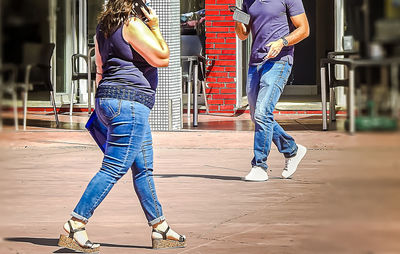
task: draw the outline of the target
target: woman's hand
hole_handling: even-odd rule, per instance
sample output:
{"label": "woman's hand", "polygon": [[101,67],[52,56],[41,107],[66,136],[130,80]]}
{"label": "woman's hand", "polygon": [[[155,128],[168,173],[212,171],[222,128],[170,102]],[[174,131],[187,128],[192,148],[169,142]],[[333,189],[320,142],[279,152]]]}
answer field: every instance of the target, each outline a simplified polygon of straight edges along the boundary
{"label": "woman's hand", "polygon": [[143,13],[147,19],[147,24],[150,29],[151,30],[155,30],[159,28],[159,19],[155,12],[152,8],[148,6],[148,8],[150,12],[148,12],[142,7],[141,9]]}
{"label": "woman's hand", "polygon": [[279,55],[279,54],[284,46],[283,41],[284,40],[280,39],[279,40],[272,42],[269,43],[265,46],[270,47],[270,49],[266,57],[266,59],[274,58]]}

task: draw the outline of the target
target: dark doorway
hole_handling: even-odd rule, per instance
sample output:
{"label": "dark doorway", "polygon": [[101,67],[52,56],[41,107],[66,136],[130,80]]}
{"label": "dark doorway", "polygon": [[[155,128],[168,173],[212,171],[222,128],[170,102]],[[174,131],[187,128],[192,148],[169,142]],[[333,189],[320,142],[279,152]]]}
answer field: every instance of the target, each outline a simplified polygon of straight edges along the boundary
{"label": "dark doorway", "polygon": [[319,82],[318,70],[320,58],[325,56],[328,51],[332,51],[334,48],[334,16],[333,1],[302,0],[303,2],[310,25],[310,36],[306,39],[298,44],[295,49],[294,65],[291,78],[289,80],[289,84],[298,85],[317,85]]}

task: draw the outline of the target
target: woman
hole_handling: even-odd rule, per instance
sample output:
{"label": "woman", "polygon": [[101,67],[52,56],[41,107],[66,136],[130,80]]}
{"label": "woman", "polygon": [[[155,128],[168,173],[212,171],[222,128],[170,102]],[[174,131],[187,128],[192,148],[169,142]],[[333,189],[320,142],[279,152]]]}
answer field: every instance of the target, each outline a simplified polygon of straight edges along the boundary
{"label": "woman", "polygon": [[106,196],[114,185],[131,167],[132,169],[134,188],[138,197],[149,224],[152,228],[152,248],[184,247],[186,238],[170,229],[163,214],[161,205],[157,198],[153,180],[153,159],[152,138],[148,118],[155,101],[155,93],[158,81],[157,67],[166,67],[169,63],[169,49],[160,32],[158,18],[154,11],[149,6],[149,13],[142,7],[142,13],[134,12],[136,0],[109,0],[100,16],[96,34],[96,55],[97,75],[96,82],[99,86],[96,95],[96,111],[100,120],[107,128],[107,142],[102,167],[89,183],[79,202],[72,213],[72,218],[65,223],[64,229],[70,236],[60,236],[60,246],[72,249],[87,252],[99,251],[100,245],[89,242],[85,226],[94,211]]}

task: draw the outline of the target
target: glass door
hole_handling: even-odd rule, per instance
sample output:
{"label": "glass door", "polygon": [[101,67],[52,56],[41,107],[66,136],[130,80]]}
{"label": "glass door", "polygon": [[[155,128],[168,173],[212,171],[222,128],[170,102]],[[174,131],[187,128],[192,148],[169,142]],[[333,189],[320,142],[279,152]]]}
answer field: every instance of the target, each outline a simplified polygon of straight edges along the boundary
{"label": "glass door", "polygon": [[[71,81],[71,57],[76,48],[76,44],[75,40],[76,36],[76,32],[74,20],[75,16],[73,9],[73,1],[55,0],[49,0],[50,12],[50,40],[56,44],[56,46],[53,58],[53,72],[56,89],[57,94],[63,98],[63,94],[69,94]],[[65,96],[65,100],[67,100],[67,96]]]}

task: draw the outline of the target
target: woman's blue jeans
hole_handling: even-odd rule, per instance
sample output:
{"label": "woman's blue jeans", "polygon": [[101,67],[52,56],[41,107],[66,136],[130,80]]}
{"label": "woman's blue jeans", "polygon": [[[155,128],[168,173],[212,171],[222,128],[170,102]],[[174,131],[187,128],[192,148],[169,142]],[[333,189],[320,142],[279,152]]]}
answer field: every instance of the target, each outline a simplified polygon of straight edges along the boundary
{"label": "woman's blue jeans", "polygon": [[161,204],[158,200],[153,179],[153,153],[151,132],[148,120],[150,109],[142,104],[136,102],[116,99],[102,98],[96,98],[96,111],[100,120],[107,128],[107,142],[103,162],[99,171],[92,179],[89,183],[79,202],[73,211],[72,216],[86,222],[93,215],[94,211],[100,204],[110,191],[116,182],[125,175],[130,168],[132,168],[133,180],[133,185],[143,210],[148,221],[149,225],[153,225],[165,219],[163,215]]}
{"label": "woman's blue jeans", "polygon": [[268,167],[266,162],[270,151],[272,141],[277,147],[279,152],[283,153],[285,157],[290,157],[296,154],[297,150],[297,146],[293,138],[285,132],[281,126],[274,120],[273,112],[278,101],[282,93],[291,71],[291,65],[285,61],[266,61],[265,63],[255,66],[249,66],[247,86],[247,92],[251,115],[252,119],[255,124],[254,147],[254,157],[252,161],[252,166],[258,166],[267,169]]}

